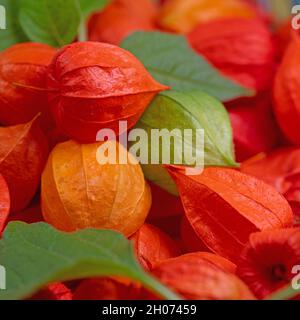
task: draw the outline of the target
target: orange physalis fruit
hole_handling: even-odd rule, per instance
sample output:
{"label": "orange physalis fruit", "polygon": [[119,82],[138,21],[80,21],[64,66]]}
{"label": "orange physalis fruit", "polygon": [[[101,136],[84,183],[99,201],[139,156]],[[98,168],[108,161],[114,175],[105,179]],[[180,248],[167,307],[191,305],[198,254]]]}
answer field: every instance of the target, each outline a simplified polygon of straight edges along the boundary
{"label": "orange physalis fruit", "polygon": [[250,234],[257,231],[283,228],[291,226],[293,217],[292,211],[287,201],[274,188],[259,180],[233,169],[213,167],[204,169],[203,174],[192,176],[185,175],[185,169],[181,167],[168,166],[168,171],[174,179],[178,187],[185,211],[187,217],[194,230],[209,249],[218,254],[225,257],[234,262],[238,259],[240,252],[247,243]]}
{"label": "orange physalis fruit", "polygon": [[249,19],[257,17],[257,13],[256,10],[245,2],[240,0],[169,0],[163,5],[159,20],[159,25],[167,30],[183,33],[188,33],[199,24],[224,18],[240,18]]}
{"label": "orange physalis fruit", "polygon": [[131,235],[143,225],[151,205],[151,194],[139,164],[133,164],[129,161],[131,157],[121,145],[113,141],[107,142],[108,146],[116,149],[117,157],[121,152],[129,159],[127,164],[100,164],[101,156],[98,150],[102,143],[87,144],[82,145],[74,141],[69,141],[57,145],[51,153],[42,177],[42,210],[45,221],[63,231],[72,231],[85,228],[100,228],[116,230],[127,236]]}
{"label": "orange physalis fruit", "polygon": [[238,277],[206,259],[197,253],[191,253],[178,257],[169,259],[162,262],[155,267],[152,272],[162,283],[179,294],[181,296],[187,299],[196,300],[250,300],[255,299],[253,295],[245,284]]}
{"label": "orange physalis fruit", "polygon": [[119,45],[121,41],[135,31],[146,31],[155,29],[155,21],[157,13],[157,7],[153,1],[147,0],[136,0],[113,0],[104,10],[92,16],[89,23],[89,40],[94,41],[105,42],[117,45]]}
{"label": "orange physalis fruit", "polygon": [[0,236],[5,226],[5,223],[8,217],[10,208],[10,202],[9,191],[6,183],[2,175],[0,173]]}
{"label": "orange physalis fruit", "polygon": [[300,145],[300,132],[299,128],[300,122],[300,80],[299,76],[300,68],[300,63],[299,59],[300,53],[300,36],[294,36],[294,37],[285,54],[276,76],[273,92],[274,100],[274,108],[277,119],[278,122],[285,135],[293,144]]}
{"label": "orange physalis fruit", "polygon": [[272,293],[285,286],[290,285],[292,280],[297,274],[293,271],[295,267],[300,265],[300,228],[293,229],[275,230],[251,234],[249,243],[244,250],[240,263],[238,264],[237,273],[245,282],[258,298],[264,298]]}
{"label": "orange physalis fruit", "polygon": [[160,261],[180,255],[180,250],[175,242],[166,234],[156,227],[149,224],[145,224],[130,238],[134,243],[135,251],[140,263],[145,270],[150,270]]}
{"label": "orange physalis fruit", "polygon": [[48,156],[48,143],[44,134],[40,129],[37,123],[38,119],[37,118],[28,123],[4,128],[0,127],[0,174],[2,174],[6,181],[9,189],[11,201],[11,214],[25,209],[29,204],[33,198],[40,184],[41,175]]}
{"label": "orange physalis fruit", "polygon": [[0,53],[0,124],[7,125],[14,125],[24,123],[30,121],[41,111],[41,115],[40,120],[44,127],[48,127],[52,125],[50,114],[48,109],[46,85],[47,77],[47,68],[56,52],[55,49],[47,45],[38,43],[24,43],[17,44],[7,49]]}
{"label": "orange physalis fruit", "polygon": [[113,129],[119,135],[119,120],[126,121],[128,129],[134,126],[148,105],[157,93],[168,88],[160,84],[153,79],[138,59],[124,49],[108,44],[97,42],[79,42],[63,47],[55,57],[49,69],[48,86],[50,103],[58,128],[69,137],[82,142],[95,142],[97,133],[101,129]]}

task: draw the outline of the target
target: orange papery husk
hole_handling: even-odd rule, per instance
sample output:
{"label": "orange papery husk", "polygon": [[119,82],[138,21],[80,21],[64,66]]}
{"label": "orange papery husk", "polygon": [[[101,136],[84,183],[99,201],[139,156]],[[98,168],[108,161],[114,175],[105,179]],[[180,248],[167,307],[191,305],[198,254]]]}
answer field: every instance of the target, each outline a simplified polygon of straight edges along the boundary
{"label": "orange papery husk", "polygon": [[249,239],[249,243],[244,250],[239,263],[238,264],[237,273],[244,281],[254,293],[257,297],[261,299],[266,297],[272,293],[285,286],[290,285],[292,280],[295,276],[293,269],[295,266],[300,265],[300,228],[293,228],[295,229],[271,230],[252,234]]}
{"label": "orange papery husk", "polygon": [[186,252],[190,252],[205,251],[210,251],[200,238],[198,236],[189,222],[185,215],[182,218],[180,226],[180,237],[183,243],[184,248]]}
{"label": "orange papery husk", "polygon": [[136,0],[113,0],[105,9],[100,12],[93,15],[89,22],[89,40],[109,43],[119,45],[124,38],[137,31],[148,31],[155,30],[155,22],[158,12],[156,4],[150,0],[138,0],[138,4]]}
{"label": "orange papery husk", "polygon": [[272,109],[272,107],[269,95],[262,94],[252,98],[245,98],[236,100],[233,102],[226,104],[229,114],[233,131],[234,141],[236,160],[240,162],[245,160],[259,153],[271,151],[279,142],[280,138],[280,132],[275,119]]}
{"label": "orange papery husk", "polygon": [[277,120],[283,132],[290,142],[296,145],[300,146],[300,132],[299,128],[300,122],[300,77],[299,79],[300,65],[299,57],[300,55],[300,36],[295,35],[287,49],[282,62],[279,68],[276,76],[273,90],[274,104],[274,108]]}
{"label": "orange papery husk", "polygon": [[48,81],[49,99],[52,111],[59,129],[70,138],[83,142],[95,142],[97,134],[100,129],[113,129],[117,135],[125,132],[119,132],[119,121],[127,121],[128,130],[134,126],[148,105],[157,93],[168,88],[155,81],[140,62],[128,51],[113,45],[97,42],[79,42],[63,47],[55,57],[49,69]]}
{"label": "orange papery husk", "polygon": [[241,168],[242,172],[256,177],[271,185],[286,198],[290,202],[300,202],[300,148],[292,147],[287,147],[278,149],[267,154],[263,153],[242,163]]}
{"label": "orange papery husk", "polygon": [[159,219],[180,215],[182,215],[184,211],[180,198],[171,194],[168,192],[162,189],[158,186],[148,181],[149,185],[151,189],[152,197],[152,205],[148,217],[149,221]]}
{"label": "orange papery husk", "polygon": [[253,295],[245,284],[235,275],[227,271],[205,258],[201,254],[195,253],[191,253],[166,260],[157,265],[152,271],[153,275],[161,281],[165,285],[184,298],[192,300],[251,300],[255,299]]}
{"label": "orange papery husk", "polygon": [[173,241],[171,237],[156,227],[149,224],[145,224],[130,238],[134,243],[135,253],[140,263],[145,270],[150,270],[158,263],[163,260],[181,255],[180,249],[175,241]]}
{"label": "orange papery husk", "polygon": [[48,45],[37,43],[24,43],[17,44],[5,50],[0,53],[0,124],[8,126],[20,124],[30,121],[39,113],[41,113],[40,121],[43,129],[49,129],[54,123],[50,116],[50,112],[47,101],[47,74],[48,66],[51,62],[55,54],[56,50]]}
{"label": "orange papery husk", "polygon": [[250,234],[257,231],[284,228],[292,225],[293,213],[286,199],[271,186],[249,175],[244,174],[236,170],[227,168],[213,167],[204,169],[203,173],[199,175],[186,175],[185,167],[167,166],[168,171],[176,182],[182,200],[186,215],[191,225],[196,233],[210,250],[217,254],[227,258],[233,262],[237,261],[243,248],[247,243]]}
{"label": "orange papery husk", "polygon": [[9,215],[10,207],[10,201],[9,190],[6,182],[2,175],[0,173],[0,235],[1,235],[6,223],[6,221]]}
{"label": "orange papery husk", "polygon": [[0,172],[7,182],[9,189],[11,201],[11,214],[25,209],[29,205],[35,194],[40,184],[41,175],[48,156],[48,143],[44,134],[38,124],[37,118],[28,123],[4,128],[0,128]]}
{"label": "orange papery husk", "polygon": [[107,147],[116,150],[116,161],[120,153],[124,154],[127,164],[111,163],[99,164],[104,162],[99,148],[104,144],[102,143],[86,144],[82,145],[74,141],[69,141],[58,145],[52,150],[42,176],[42,189],[41,193],[42,205],[42,210],[45,221],[62,231],[72,231],[87,228],[111,229],[120,232],[129,237],[143,225],[151,205],[151,194],[150,189],[145,180],[141,167],[137,162],[132,163],[132,157],[123,146],[114,141],[107,142]]}
{"label": "orange papery husk", "polygon": [[249,88],[259,91],[265,90],[271,88],[276,68],[276,47],[274,39],[266,24],[258,19],[249,20],[241,19],[224,19],[200,25],[187,36],[191,45],[199,54],[203,55],[217,68],[225,75],[243,85]]}
{"label": "orange papery husk", "polygon": [[73,300],[143,300],[143,294],[141,290],[141,286],[137,283],[130,281],[120,281],[116,278],[104,277],[106,278],[96,278],[83,280],[75,290]]}
{"label": "orange papery husk", "polygon": [[169,0],[164,3],[159,17],[158,24],[164,29],[181,33],[187,33],[193,30],[197,25],[224,18],[235,18],[252,19],[259,16],[257,10],[252,6],[241,0]]}
{"label": "orange papery husk", "polygon": [[45,288],[41,290],[32,297],[31,296],[30,300],[73,300],[73,295],[70,289],[65,285],[62,283],[58,282],[49,285]]}

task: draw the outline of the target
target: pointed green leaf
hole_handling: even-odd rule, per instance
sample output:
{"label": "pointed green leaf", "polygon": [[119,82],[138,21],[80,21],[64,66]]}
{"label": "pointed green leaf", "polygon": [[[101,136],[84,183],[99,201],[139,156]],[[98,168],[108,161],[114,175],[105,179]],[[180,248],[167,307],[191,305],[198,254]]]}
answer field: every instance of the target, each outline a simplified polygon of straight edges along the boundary
{"label": "pointed green leaf", "polygon": [[19,19],[22,28],[31,41],[39,42],[51,45],[56,47],[60,47],[70,43],[74,40],[77,34],[81,19],[81,17],[76,0],[21,0],[20,8]]}
{"label": "pointed green leaf", "polygon": [[220,74],[220,72],[211,65],[202,57],[194,52],[183,36],[175,35],[159,32],[136,32],[124,40],[121,46],[131,52],[141,61],[156,80],[178,91],[187,90],[201,90],[223,101],[226,101],[243,96],[248,96],[255,93],[245,88]]}
{"label": "pointed green leaf", "polygon": [[18,21],[19,5],[20,2],[17,0],[0,0],[0,5],[4,7],[6,15],[6,29],[0,29],[0,50],[3,50],[15,44],[20,42],[24,42],[28,41],[28,38],[22,30]]}
{"label": "pointed green leaf", "polygon": [[0,243],[0,263],[6,270],[6,290],[0,290],[0,300],[13,299],[21,299],[29,297],[42,287],[52,282],[101,276],[121,276],[141,282],[147,288],[167,299],[178,299],[178,297],[152,277],[144,272],[135,259],[131,242],[118,233],[107,230],[86,229],[72,233],[66,233],[58,231],[46,223],[28,224],[20,222],[14,222],[9,224]]}
{"label": "pointed green leaf", "polygon": [[110,1],[111,0],[78,0],[79,2],[82,14],[86,17],[90,15],[91,13],[102,10]]}
{"label": "pointed green leaf", "polygon": [[274,293],[270,296],[265,299],[268,300],[289,300],[294,298],[299,295],[300,295],[300,289],[297,290],[295,289],[290,285]]}
{"label": "pointed green leaf", "polygon": [[[142,128],[148,132],[148,136],[151,137],[151,129],[167,129],[171,131],[178,128],[182,132],[186,129],[193,129],[193,144],[186,147],[192,147],[193,154],[202,150],[196,150],[195,135],[197,129],[204,129],[204,162],[205,166],[217,166],[236,167],[237,165],[234,159],[232,131],[228,114],[224,106],[216,99],[200,91],[188,91],[184,92],[170,91],[166,91],[156,96],[137,124],[135,128]],[[175,185],[164,168],[159,165],[144,164],[142,165],[146,178],[159,185],[170,193],[177,194],[177,190]],[[178,142],[172,140],[170,149],[171,157],[178,149]],[[152,145],[149,137],[148,144],[149,149],[148,153],[150,156]],[[174,164],[172,156],[170,164]],[[185,156],[182,156],[183,161]],[[161,143],[159,147],[161,150]]]}

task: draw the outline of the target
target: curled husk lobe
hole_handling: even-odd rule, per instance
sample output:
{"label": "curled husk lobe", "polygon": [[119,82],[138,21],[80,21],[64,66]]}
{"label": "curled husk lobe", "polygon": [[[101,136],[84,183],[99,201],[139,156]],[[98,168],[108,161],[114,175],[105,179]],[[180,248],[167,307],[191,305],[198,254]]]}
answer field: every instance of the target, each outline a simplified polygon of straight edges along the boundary
{"label": "curled husk lobe", "polygon": [[248,288],[238,277],[215,264],[197,253],[191,253],[178,257],[169,259],[162,262],[155,267],[152,272],[161,282],[172,289],[184,298],[194,300],[251,300],[255,298]]}
{"label": "curled husk lobe", "polygon": [[187,218],[196,233],[210,250],[235,262],[236,262],[242,249],[247,243],[250,234],[261,230],[278,229],[291,226],[293,217],[291,208],[288,203],[274,188],[255,178],[239,172],[233,169],[213,167],[204,169],[203,174],[192,176],[187,176],[183,167],[168,166],[168,171],[175,180],[179,190]]}
{"label": "curled husk lobe", "polygon": [[42,172],[48,156],[48,142],[44,134],[41,130],[37,122],[38,118],[36,118],[28,123],[4,128],[0,128],[0,172],[3,176],[8,184],[11,200],[11,213],[20,211],[27,207],[34,196],[39,186]]}
{"label": "curled husk lobe", "polygon": [[47,129],[52,126],[52,123],[47,101],[47,69],[55,53],[55,49],[47,45],[38,43],[24,43],[17,44],[7,49],[0,53],[0,123],[4,125],[13,125],[25,123],[33,119],[38,113],[42,113],[40,120],[43,126]]}
{"label": "curled husk lobe", "polygon": [[158,263],[163,260],[174,257],[178,256],[180,254],[180,250],[175,242],[165,233],[156,227],[149,224],[145,224],[130,238],[134,243],[135,251],[140,263],[145,270],[150,270]]}

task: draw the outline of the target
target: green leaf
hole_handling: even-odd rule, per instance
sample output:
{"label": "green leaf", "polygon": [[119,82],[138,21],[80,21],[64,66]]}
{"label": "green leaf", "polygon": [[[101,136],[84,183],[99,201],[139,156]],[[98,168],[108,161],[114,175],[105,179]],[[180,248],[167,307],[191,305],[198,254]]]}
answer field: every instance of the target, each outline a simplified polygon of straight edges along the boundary
{"label": "green leaf", "polygon": [[[139,121],[135,128],[140,128],[146,130],[149,138],[148,143],[148,154],[151,155],[151,149],[158,151],[151,144],[151,129],[167,129],[171,131],[178,128],[182,133],[184,129],[193,129],[193,144],[186,147],[191,148],[194,155],[196,151],[201,153],[201,150],[196,150],[195,135],[197,129],[204,129],[204,162],[205,166],[223,166],[236,167],[237,165],[234,159],[232,131],[228,114],[224,106],[216,99],[200,91],[188,91],[184,92],[170,91],[166,91],[156,96]],[[164,168],[160,165],[142,164],[143,170],[146,178],[159,185],[166,190],[173,194],[177,194],[177,188]],[[178,146],[179,142],[172,140],[170,150],[172,155],[179,150]],[[172,156],[170,164],[174,164]],[[183,161],[185,156],[182,156]],[[161,150],[161,143],[159,146]]]}
{"label": "green leaf", "polygon": [[174,35],[158,32],[136,32],[124,40],[121,46],[131,52],[141,61],[156,80],[178,91],[185,90],[201,90],[223,101],[226,101],[243,96],[253,95],[255,93],[243,87],[222,75],[203,58],[192,50],[183,36]]}
{"label": "green leaf", "polygon": [[72,42],[75,38],[80,24],[81,17],[76,0],[21,0],[19,19],[21,25],[28,38],[32,41],[45,43],[56,47],[60,47]]}
{"label": "green leaf", "polygon": [[18,21],[19,5],[19,0],[0,0],[0,5],[4,6],[6,13],[6,30],[0,30],[0,50],[3,50],[17,43],[29,41],[27,37],[21,28]]}
{"label": "green leaf", "polygon": [[147,288],[168,299],[178,299],[178,297],[152,277],[144,272],[135,259],[131,242],[118,233],[107,230],[86,229],[72,233],[66,233],[58,231],[46,223],[28,224],[20,222],[14,222],[9,224],[0,243],[0,264],[6,268],[6,290],[0,290],[0,300],[14,299],[22,299],[30,296],[43,286],[52,282],[100,276],[123,276],[140,282]]}
{"label": "green leaf", "polygon": [[79,2],[82,14],[82,15],[86,17],[90,15],[91,13],[102,10],[110,1],[111,0],[78,0]]}
{"label": "green leaf", "polygon": [[268,300],[289,300],[294,298],[299,295],[300,295],[300,290],[297,290],[292,287],[292,286],[288,286],[276,292],[270,296],[265,299]]}

